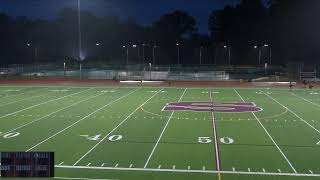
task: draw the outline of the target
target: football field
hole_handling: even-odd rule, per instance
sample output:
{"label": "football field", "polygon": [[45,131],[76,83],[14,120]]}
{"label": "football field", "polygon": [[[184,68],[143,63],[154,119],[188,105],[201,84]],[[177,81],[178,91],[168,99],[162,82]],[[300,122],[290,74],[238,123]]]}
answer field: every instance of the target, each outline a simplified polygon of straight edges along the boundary
{"label": "football field", "polygon": [[291,91],[287,88],[229,87],[154,87],[132,86],[44,86],[0,85],[0,151],[51,151],[55,153],[55,179],[156,180],[259,180],[311,180],[320,179],[320,89],[295,89]]}

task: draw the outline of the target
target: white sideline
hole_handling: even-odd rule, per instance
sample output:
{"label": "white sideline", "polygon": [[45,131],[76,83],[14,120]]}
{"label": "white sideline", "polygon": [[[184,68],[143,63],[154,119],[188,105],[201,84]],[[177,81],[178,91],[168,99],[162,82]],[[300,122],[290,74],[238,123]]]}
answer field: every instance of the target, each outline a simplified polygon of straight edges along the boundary
{"label": "white sideline", "polygon": [[71,94],[61,97],[47,101],[43,102],[42,103],[31,106],[17,111],[12,113],[7,114],[0,117],[0,119],[6,117],[11,116],[9,115],[13,115],[26,110],[39,106],[45,104],[55,101],[71,96],[82,93],[88,91],[92,89],[93,89],[95,88],[91,88],[89,89],[75,93]]}
{"label": "white sideline", "polygon": [[[146,168],[149,162],[155,151],[155,150],[159,143],[169,123],[174,113],[174,112],[173,110],[168,120],[161,133],[158,139],[151,152],[144,166],[144,168]],[[182,98],[187,90],[187,89],[186,87],[178,101],[179,102],[180,102]]]}
{"label": "white sideline", "polygon": [[294,93],[290,93],[293,95],[308,102],[316,106],[320,107],[320,105],[315,103],[300,96]]}
{"label": "white sideline", "polygon": [[[270,134],[261,122],[257,116],[256,116],[254,112],[252,112],[253,115],[264,130],[274,144],[282,155],[287,162],[294,172],[295,173],[297,173],[296,169],[294,168],[292,164],[286,156],[278,145]],[[238,92],[234,87],[234,91],[236,92],[243,102],[245,102],[241,95]]]}
{"label": "white sideline", "polygon": [[76,105],[89,100],[99,96],[103,94],[104,94],[106,93],[101,93],[99,94],[98,94],[94,96],[92,96],[86,99],[79,101],[68,106],[60,109],[51,113],[48,114],[44,116],[34,120],[30,122],[25,124],[13,129],[2,134],[3,135],[10,133],[13,131],[15,131],[29,125],[39,121],[43,119],[59,112],[69,108]]}
{"label": "white sideline", "polygon": [[214,174],[219,174],[217,173],[226,174],[247,175],[252,175],[273,176],[285,176],[306,177],[320,177],[320,174],[311,174],[291,173],[282,173],[262,172],[255,172],[235,171],[225,171],[205,170],[196,170],[176,169],[163,169],[143,168],[126,168],[116,167],[118,168],[112,167],[99,167],[89,166],[91,167],[83,166],[78,166],[56,165],[55,168],[70,169],[86,169],[101,170],[105,170],[126,171],[133,171],[154,172],[165,172],[186,173],[193,173]]}
{"label": "white sideline", "polygon": [[82,178],[68,177],[54,177],[54,179],[58,179],[71,180],[120,180],[118,179],[101,179],[87,178]]}
{"label": "white sideline", "polygon": [[[2,97],[0,99],[2,99],[5,98],[3,99],[8,98],[20,95],[26,94],[31,92],[33,91],[28,91],[30,92],[23,92],[16,94]],[[24,89],[20,89],[20,90],[24,90],[28,88],[22,88]],[[1,87],[2,87],[4,86],[0,86]]]}
{"label": "white sideline", "polygon": [[96,144],[80,158],[72,165],[75,166],[84,158],[90,153],[101,143],[112,133],[125,122],[126,122],[128,118],[129,120],[129,116],[130,117],[138,110],[144,105],[151,99],[160,92],[165,88],[163,88],[158,91],[158,92],[153,95],[142,104],[140,105],[133,111],[122,121],[113,129],[105,136]]}
{"label": "white sideline", "polygon": [[313,126],[309,123],[306,121],[301,117],[294,112],[290,109],[282,104],[278,101],[269,95],[263,92],[264,94],[272,100],[279,104],[281,106],[286,109],[298,118],[303,122],[313,129],[320,134],[320,131]]}
{"label": "white sideline", "polygon": [[119,101],[119,100],[124,98],[138,90],[138,89],[133,90],[135,91],[131,91],[131,92],[112,101],[98,109],[89,114],[77,121],[70,125],[58,132],[49,137],[42,141],[38,143],[32,147],[25,151],[28,152],[33,149],[40,145],[56,136],[61,133],[77,124],[83,120],[100,111],[106,107],[117,101]]}

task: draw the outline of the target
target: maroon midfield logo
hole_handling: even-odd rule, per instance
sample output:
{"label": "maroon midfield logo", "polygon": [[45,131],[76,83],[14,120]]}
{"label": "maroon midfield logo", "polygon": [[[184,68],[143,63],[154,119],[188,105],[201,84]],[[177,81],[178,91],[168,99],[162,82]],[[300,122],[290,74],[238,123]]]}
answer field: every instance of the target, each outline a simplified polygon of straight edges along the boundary
{"label": "maroon midfield logo", "polygon": [[228,113],[235,112],[241,113],[239,112],[257,112],[262,110],[262,108],[257,107],[254,103],[250,102],[241,102],[229,103],[209,102],[173,102],[166,104],[166,106],[161,110],[166,111],[186,111],[207,112],[224,112]]}

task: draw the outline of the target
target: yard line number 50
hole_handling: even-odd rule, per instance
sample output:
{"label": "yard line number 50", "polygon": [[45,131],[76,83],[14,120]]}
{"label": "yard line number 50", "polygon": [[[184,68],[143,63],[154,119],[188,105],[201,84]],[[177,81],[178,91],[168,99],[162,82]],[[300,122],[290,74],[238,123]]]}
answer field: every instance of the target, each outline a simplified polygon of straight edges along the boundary
{"label": "yard line number 50", "polygon": [[[211,137],[199,137],[198,139],[198,143],[205,144],[211,143],[212,141]],[[235,141],[231,138],[227,137],[222,137],[221,139],[220,137],[220,142],[224,144],[233,144],[234,142]]]}

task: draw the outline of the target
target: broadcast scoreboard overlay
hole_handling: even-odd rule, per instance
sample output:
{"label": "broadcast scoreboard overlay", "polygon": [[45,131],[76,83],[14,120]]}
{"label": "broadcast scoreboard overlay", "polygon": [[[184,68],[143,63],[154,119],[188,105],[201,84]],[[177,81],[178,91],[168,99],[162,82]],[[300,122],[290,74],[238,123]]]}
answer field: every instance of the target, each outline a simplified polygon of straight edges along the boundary
{"label": "broadcast scoreboard overlay", "polygon": [[320,178],[320,88],[302,89],[255,87],[184,87],[98,86],[0,85],[0,136],[1,178],[11,177],[15,180],[27,177],[46,179],[61,179],[118,180],[276,180],[315,180]]}
{"label": "broadcast scoreboard overlay", "polygon": [[54,153],[52,152],[1,152],[0,155],[1,169],[0,174],[2,178],[5,177],[29,177],[27,178],[36,177],[54,177]]}

